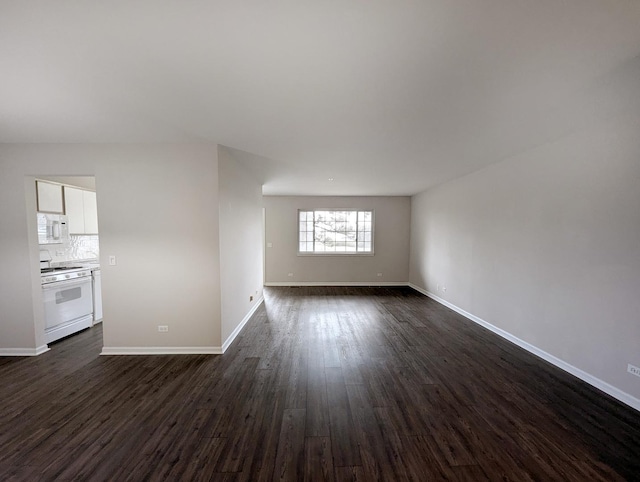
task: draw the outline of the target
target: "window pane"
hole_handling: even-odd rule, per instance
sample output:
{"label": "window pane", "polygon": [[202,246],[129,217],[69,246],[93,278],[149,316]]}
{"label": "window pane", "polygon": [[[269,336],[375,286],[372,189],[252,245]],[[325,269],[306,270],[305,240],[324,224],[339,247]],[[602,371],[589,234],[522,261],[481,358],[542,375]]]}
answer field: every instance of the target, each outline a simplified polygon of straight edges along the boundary
{"label": "window pane", "polygon": [[329,212],[325,211],[316,211],[314,217],[314,221],[316,224],[319,223],[324,223],[333,221],[332,217]]}
{"label": "window pane", "polygon": [[341,210],[341,211],[322,210],[312,211],[311,210],[299,211],[299,251],[307,253],[317,252],[322,253],[336,252],[342,253],[371,252],[372,238],[372,211]]}

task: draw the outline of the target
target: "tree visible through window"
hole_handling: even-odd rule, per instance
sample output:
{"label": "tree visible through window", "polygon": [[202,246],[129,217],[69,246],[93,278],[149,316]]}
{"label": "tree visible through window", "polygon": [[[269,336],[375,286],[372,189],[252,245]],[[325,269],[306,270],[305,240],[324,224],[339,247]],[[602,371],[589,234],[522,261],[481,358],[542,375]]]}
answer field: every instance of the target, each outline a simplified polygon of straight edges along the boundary
{"label": "tree visible through window", "polygon": [[367,254],[373,253],[373,211],[369,210],[300,210],[298,214],[299,228],[299,253],[306,254],[362,253]]}

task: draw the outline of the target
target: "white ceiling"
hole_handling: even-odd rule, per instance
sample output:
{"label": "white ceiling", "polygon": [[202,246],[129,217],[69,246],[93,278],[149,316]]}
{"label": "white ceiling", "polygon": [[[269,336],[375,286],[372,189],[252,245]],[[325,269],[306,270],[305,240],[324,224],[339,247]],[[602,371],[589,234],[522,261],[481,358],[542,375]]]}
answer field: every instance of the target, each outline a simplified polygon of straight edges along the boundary
{"label": "white ceiling", "polygon": [[115,0],[107,2],[0,0],[0,142],[214,142],[230,147],[240,161],[256,169],[268,194],[409,195],[558,137],[583,121],[596,86],[640,55],[640,2],[635,0],[325,0],[321,1],[287,0]]}

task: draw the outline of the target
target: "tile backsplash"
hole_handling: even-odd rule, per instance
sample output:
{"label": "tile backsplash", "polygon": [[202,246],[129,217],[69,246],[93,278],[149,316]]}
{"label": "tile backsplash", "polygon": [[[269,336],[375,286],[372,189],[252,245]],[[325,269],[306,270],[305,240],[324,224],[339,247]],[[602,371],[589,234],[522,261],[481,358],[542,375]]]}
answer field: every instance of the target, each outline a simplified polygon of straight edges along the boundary
{"label": "tile backsplash", "polygon": [[99,257],[99,235],[70,235],[68,244],[59,244],[46,246],[40,245],[40,251],[48,251],[52,264],[83,260],[97,260]]}
{"label": "tile backsplash", "polygon": [[70,252],[70,257],[72,260],[85,259],[99,259],[99,235],[71,235],[69,248]]}

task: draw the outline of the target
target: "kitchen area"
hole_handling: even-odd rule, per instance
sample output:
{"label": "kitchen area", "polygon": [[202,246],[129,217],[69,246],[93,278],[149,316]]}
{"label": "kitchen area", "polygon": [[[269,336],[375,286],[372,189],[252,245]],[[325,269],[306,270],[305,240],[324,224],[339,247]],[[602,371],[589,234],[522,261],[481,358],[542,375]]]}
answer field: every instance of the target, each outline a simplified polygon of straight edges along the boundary
{"label": "kitchen area", "polygon": [[45,342],[49,344],[55,341],[91,327],[102,322],[101,274],[99,260],[99,238],[95,178],[88,176],[54,177],[36,178],[34,189],[37,197],[37,229],[40,258],[41,284],[45,318]]}

